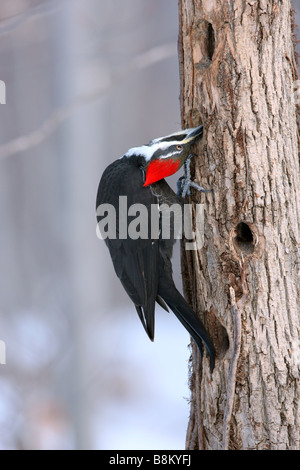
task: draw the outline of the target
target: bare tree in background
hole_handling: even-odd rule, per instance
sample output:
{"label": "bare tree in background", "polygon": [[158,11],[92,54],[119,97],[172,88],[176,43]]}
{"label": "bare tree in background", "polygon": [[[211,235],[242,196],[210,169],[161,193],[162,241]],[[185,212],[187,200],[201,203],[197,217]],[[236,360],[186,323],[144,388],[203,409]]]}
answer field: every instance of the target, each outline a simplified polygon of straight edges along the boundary
{"label": "bare tree in background", "polygon": [[202,313],[217,350],[217,362],[214,374],[210,374],[206,359],[201,373],[197,348],[193,347],[191,373],[191,410],[186,444],[188,449],[299,449],[300,433],[300,347],[300,271],[299,250],[300,202],[299,141],[294,85],[298,78],[293,39],[293,13],[290,1],[198,0],[179,0],[180,33],[179,44],[181,72],[182,121],[184,128],[205,123],[205,141],[195,162],[195,179],[214,191],[207,195],[192,194],[193,201],[205,203],[205,247],[199,251],[184,252],[182,259],[185,294],[197,312]]}
{"label": "bare tree in background", "polygon": [[[100,177],[105,167],[132,146],[172,131],[180,125],[178,94],[179,83],[176,47],[177,31],[177,4],[172,0],[116,0],[108,2],[104,0],[16,0],[0,2],[0,79],[6,83],[6,104],[0,106],[0,340],[5,341],[7,356],[6,365],[0,365],[0,449],[97,449],[172,446],[180,450],[184,437],[187,408],[180,385],[184,380],[185,359],[176,340],[182,334],[182,349],[185,344],[185,331],[167,315],[158,315],[176,349],[176,371],[167,365],[168,358],[173,363],[171,348],[158,338],[154,346],[146,341],[130,305],[117,281],[105,245],[96,238],[95,195]],[[165,384],[156,385],[157,373],[164,377]],[[140,355],[135,354],[137,341],[141,341]],[[157,364],[153,358],[153,353],[164,358]]]}

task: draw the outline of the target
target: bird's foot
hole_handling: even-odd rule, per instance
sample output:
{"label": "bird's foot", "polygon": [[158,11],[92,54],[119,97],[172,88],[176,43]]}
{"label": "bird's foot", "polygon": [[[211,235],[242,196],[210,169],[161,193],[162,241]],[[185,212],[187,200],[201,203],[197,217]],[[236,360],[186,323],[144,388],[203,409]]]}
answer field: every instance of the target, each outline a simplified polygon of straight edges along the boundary
{"label": "bird's foot", "polygon": [[177,182],[177,196],[183,198],[187,195],[191,195],[190,188],[192,187],[198,190],[198,191],[206,193],[211,192],[211,190],[207,190],[191,180],[190,169],[191,158],[197,155],[193,154],[190,154],[184,164],[184,175],[179,178]]}

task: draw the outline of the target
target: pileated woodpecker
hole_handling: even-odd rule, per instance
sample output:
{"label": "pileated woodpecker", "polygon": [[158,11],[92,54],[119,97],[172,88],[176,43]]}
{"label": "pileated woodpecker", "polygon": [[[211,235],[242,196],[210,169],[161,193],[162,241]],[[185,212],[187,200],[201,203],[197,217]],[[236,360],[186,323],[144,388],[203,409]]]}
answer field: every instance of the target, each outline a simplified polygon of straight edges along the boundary
{"label": "pileated woodpecker", "polygon": [[[106,237],[105,241],[109,249],[115,271],[127,293],[135,305],[139,317],[149,337],[153,342],[154,336],[154,319],[156,302],[168,311],[167,306],[171,309],[196,342],[202,358],[203,354],[203,341],[209,354],[211,372],[215,362],[215,349],[204,325],[177,289],[172,278],[171,257],[175,240],[172,230],[170,239],[161,238],[161,224],[154,236],[152,232],[146,237],[133,238],[121,236],[118,226],[124,214],[119,209],[119,196],[126,196],[128,206],[135,204],[143,204],[148,210],[149,222],[151,217],[151,207],[156,207],[157,212],[165,204],[183,203],[180,196],[189,192],[190,185],[201,191],[206,191],[189,179],[189,166],[192,144],[203,135],[203,126],[199,127],[182,131],[160,138],[155,139],[144,145],[130,149],[125,155],[108,166],[104,172],[100,181],[97,196],[97,208],[104,204],[111,204],[116,211],[116,236]],[[178,186],[177,196],[167,183],[164,178],[177,172],[184,164],[185,176],[180,178]],[[101,222],[102,216],[97,209],[97,220]],[[131,218],[126,219],[127,227]]]}

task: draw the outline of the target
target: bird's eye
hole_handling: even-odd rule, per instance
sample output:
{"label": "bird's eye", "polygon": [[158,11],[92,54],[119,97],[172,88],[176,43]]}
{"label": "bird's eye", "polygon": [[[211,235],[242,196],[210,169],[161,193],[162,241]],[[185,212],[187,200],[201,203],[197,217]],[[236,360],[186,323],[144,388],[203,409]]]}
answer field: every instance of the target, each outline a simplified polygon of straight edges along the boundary
{"label": "bird's eye", "polygon": [[177,145],[176,148],[176,149],[180,151],[184,148],[180,145]]}

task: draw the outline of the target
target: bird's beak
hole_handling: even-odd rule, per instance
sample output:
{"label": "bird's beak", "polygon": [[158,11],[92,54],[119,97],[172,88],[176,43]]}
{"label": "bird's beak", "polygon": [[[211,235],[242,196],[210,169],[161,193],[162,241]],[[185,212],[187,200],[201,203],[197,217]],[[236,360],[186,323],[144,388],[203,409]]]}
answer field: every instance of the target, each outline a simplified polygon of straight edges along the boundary
{"label": "bird's beak", "polygon": [[185,140],[184,138],[183,143],[188,143],[195,140],[203,135],[203,127],[201,124],[200,126],[195,128],[189,129],[187,130],[187,134]]}

